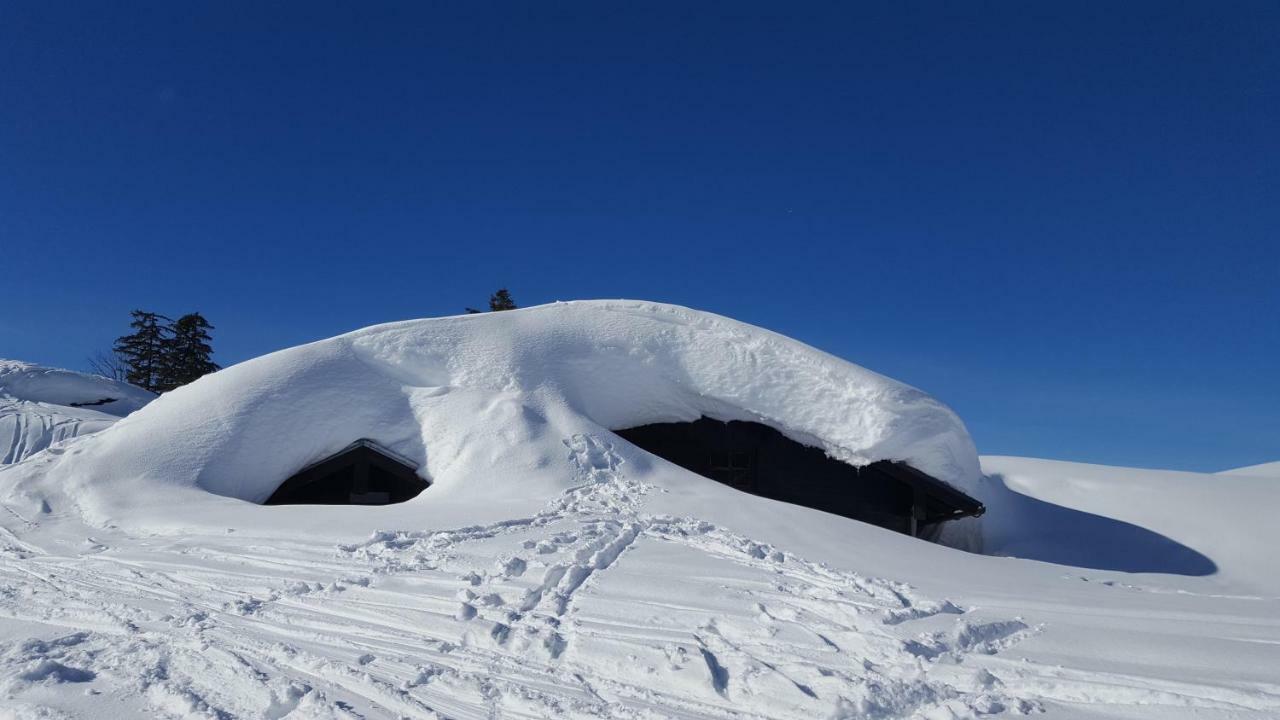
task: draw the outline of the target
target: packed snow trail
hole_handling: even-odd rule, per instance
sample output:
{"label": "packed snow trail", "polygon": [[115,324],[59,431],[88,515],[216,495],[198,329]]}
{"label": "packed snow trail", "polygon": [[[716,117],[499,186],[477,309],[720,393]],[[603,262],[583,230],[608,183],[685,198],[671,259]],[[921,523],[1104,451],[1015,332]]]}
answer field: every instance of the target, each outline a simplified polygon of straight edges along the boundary
{"label": "packed snow trail", "polygon": [[[694,519],[651,516],[640,512],[642,497],[658,489],[628,480],[609,442],[581,434],[567,441],[571,462],[584,482],[535,517],[446,533],[395,533],[343,551],[373,564],[375,576],[438,573],[461,578],[453,618],[479,627],[462,633],[460,644],[475,651],[508,651],[519,657],[524,672],[495,656],[489,687],[497,687],[497,677],[515,685],[486,697],[488,711],[501,716],[546,716],[573,699],[589,714],[620,718],[655,711],[661,716],[728,717],[747,708],[763,717],[806,717],[848,706],[899,718],[942,707],[960,717],[1008,706],[1027,712],[1037,706],[994,694],[974,680],[974,693],[917,676],[919,651],[892,629],[901,622],[964,612],[950,603],[915,600],[907,586],[833,571]],[[661,564],[674,551],[674,566],[710,571],[708,577],[639,579],[621,600],[592,595],[583,608],[576,602],[604,572],[626,572],[623,557]],[[510,699],[530,697],[535,677],[560,677],[556,685],[585,688],[586,695],[544,698],[535,710],[523,711]],[[692,583],[679,602],[646,595],[655,579],[665,584]],[[617,620],[639,611],[651,616],[639,625]],[[737,576],[740,588],[707,581]],[[446,686],[441,692],[456,696],[467,688]],[[698,598],[717,597],[717,605],[700,605]],[[906,664],[908,678],[895,677],[898,666]],[[449,716],[469,716],[453,707]]]}
{"label": "packed snow trail", "polygon": [[1211,713],[1204,717],[1262,718],[1280,715],[1280,686],[1225,685],[1023,661],[1016,648],[1053,631],[1052,625],[925,595],[903,583],[833,568],[701,519],[646,513],[647,500],[666,491],[631,479],[610,440],[591,435],[567,438],[565,460],[581,482],[532,516],[446,531],[386,531],[354,545],[256,539],[242,534],[136,537],[106,529],[50,551],[21,538],[48,521],[8,514],[0,549],[0,710],[16,717],[417,718],[740,718],[973,718],[992,714],[1065,716],[1064,707],[1143,707]]}

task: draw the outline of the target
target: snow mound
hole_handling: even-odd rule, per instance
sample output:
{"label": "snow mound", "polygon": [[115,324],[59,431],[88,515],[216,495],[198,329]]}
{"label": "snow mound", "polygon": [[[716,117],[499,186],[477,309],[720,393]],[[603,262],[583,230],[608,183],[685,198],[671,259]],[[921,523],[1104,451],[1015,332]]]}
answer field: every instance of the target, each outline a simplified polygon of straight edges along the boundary
{"label": "snow mound", "polygon": [[[955,413],[923,392],[777,334],[717,315],[675,306],[635,301],[580,301],[505,312],[392,323],[277,352],[220,371],[170,393],[59,459],[46,475],[75,494],[81,507],[92,510],[94,497],[160,499],[156,492],[197,490],[261,503],[291,474],[361,438],[369,438],[416,462],[434,486],[409,506],[448,496],[494,499],[521,495],[541,502],[575,482],[561,464],[565,438],[658,422],[689,421],[704,415],[723,420],[751,420],[774,427],[798,442],[819,447],[835,458],[858,466],[884,459],[903,461],[966,492],[981,478],[975,447]],[[661,465],[628,446],[637,467]]]}
{"label": "snow mound", "polygon": [[1280,594],[1274,548],[1280,541],[1280,532],[1271,517],[1280,491],[1273,479],[1245,474],[1209,474],[1177,471],[1132,469],[1070,462],[984,455],[980,460],[987,474],[977,495],[988,507],[982,526],[984,552],[1099,570],[1212,577],[1269,594]]}
{"label": "snow mound", "polygon": [[0,359],[0,397],[62,406],[88,408],[101,413],[118,417],[123,417],[145,406],[156,397],[153,393],[127,383],[99,376],[42,366],[15,360]]}
{"label": "snow mound", "polygon": [[55,444],[63,443],[84,435],[98,432],[114,424],[119,418],[144,406],[155,397],[152,393],[122,382],[66,370],[44,367],[19,361],[0,359],[0,465],[16,463]]}
{"label": "snow mound", "polygon": [[51,446],[64,443],[82,436],[102,431],[115,423],[119,418],[92,410],[25,401],[0,398],[0,466],[19,462]]}

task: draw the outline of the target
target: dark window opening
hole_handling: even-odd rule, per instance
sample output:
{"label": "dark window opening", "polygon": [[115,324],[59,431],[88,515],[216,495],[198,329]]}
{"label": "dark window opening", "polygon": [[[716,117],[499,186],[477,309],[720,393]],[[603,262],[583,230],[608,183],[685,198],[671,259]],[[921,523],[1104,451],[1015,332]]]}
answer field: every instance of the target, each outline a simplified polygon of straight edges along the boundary
{"label": "dark window opening", "polygon": [[419,477],[414,463],[369,440],[359,440],[338,453],[305,468],[282,483],[264,504],[270,505],[293,504],[360,505],[384,505],[403,502],[415,497],[429,486],[429,482]]}
{"label": "dark window opening", "polygon": [[883,460],[859,468],[828,457],[821,449],[806,446],[761,423],[741,421],[724,422],[704,417],[694,422],[660,423],[615,431],[618,435],[645,450],[686,469],[748,493],[829,512],[912,535],[925,534],[925,527],[960,517],[981,515],[984,509],[981,503],[948,485],[904,463]]}
{"label": "dark window opening", "polygon": [[92,407],[105,405],[116,401],[116,398],[110,397],[104,397],[93,401],[77,402],[73,402],[69,403],[69,406],[74,407]]}

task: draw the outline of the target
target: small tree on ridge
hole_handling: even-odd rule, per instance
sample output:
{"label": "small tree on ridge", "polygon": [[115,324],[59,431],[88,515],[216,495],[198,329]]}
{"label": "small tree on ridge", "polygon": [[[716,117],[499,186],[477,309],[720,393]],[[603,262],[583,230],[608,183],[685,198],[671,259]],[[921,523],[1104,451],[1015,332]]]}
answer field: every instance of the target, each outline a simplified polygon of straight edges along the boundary
{"label": "small tree on ridge", "polygon": [[506,288],[501,288],[492,295],[489,301],[489,305],[490,311],[501,311],[517,309],[517,306]]}
{"label": "small tree on ridge", "polygon": [[160,392],[165,379],[166,363],[166,353],[172,334],[170,319],[157,313],[133,310],[130,327],[134,329],[133,333],[119,337],[116,341],[112,351],[126,364],[125,380],[132,384],[154,392]]}

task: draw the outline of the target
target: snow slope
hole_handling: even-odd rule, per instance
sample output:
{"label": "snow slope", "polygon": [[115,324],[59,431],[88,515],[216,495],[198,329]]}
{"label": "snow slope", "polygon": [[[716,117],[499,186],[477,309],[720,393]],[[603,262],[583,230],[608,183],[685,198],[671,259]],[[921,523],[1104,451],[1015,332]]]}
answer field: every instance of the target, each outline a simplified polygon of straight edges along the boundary
{"label": "snow slope", "polygon": [[129,384],[71,371],[44,367],[18,361],[0,359],[0,465],[17,462],[52,445],[106,429],[118,419],[144,406],[154,398],[153,394]]}
{"label": "snow slope", "polygon": [[989,509],[983,525],[985,550],[992,554],[1004,554],[1070,564],[1136,572],[1163,572],[1228,578],[1254,592],[1280,594],[1280,564],[1273,551],[1280,539],[1274,516],[1280,491],[1273,478],[1122,468],[1041,460],[989,457],[982,460],[989,475],[980,494]]}
{"label": "snow slope", "polygon": [[0,397],[0,465],[15,463],[56,443],[63,443],[81,436],[98,432],[114,424],[119,418],[86,408],[76,408]]}
{"label": "snow slope", "polygon": [[1217,474],[1224,475],[1241,475],[1259,477],[1280,478],[1280,461],[1277,461],[1223,471]]}
{"label": "snow slope", "polygon": [[[920,393],[767,332],[678,308],[630,303],[578,303],[496,315],[381,326],[248,362],[173,392],[104,432],[0,470],[0,717],[432,718],[956,718],[1003,717],[1257,720],[1280,717],[1280,569],[1267,556],[1280,534],[1264,515],[1278,495],[1257,479],[1122,469],[1013,458],[975,458],[955,416]],[[630,422],[693,417],[709,411],[740,417],[746,410],[856,460],[881,454],[929,463],[991,504],[983,532],[1000,557],[967,553],[831,515],[743,494],[651,457],[607,431]],[[251,503],[268,479],[352,433],[373,437],[424,463],[437,483],[413,501],[390,507],[262,506]]]}

